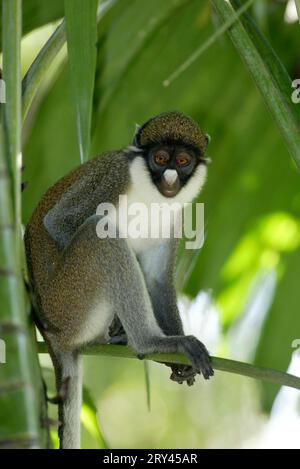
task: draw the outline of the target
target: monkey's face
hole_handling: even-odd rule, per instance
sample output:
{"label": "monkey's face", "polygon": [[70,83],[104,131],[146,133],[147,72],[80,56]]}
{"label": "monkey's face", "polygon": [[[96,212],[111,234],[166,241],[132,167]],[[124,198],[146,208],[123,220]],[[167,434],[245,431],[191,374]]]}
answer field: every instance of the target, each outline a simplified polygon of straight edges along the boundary
{"label": "monkey's face", "polygon": [[[164,113],[152,118],[140,127],[138,127],[133,141],[133,146],[129,146],[129,152],[133,161],[133,167],[137,181],[141,185],[144,192],[151,191],[153,183],[163,197],[174,198],[183,203],[192,201],[201,189],[205,181],[207,160],[205,154],[209,139],[208,135],[204,134],[196,122],[188,116],[176,111]],[[149,174],[151,178],[149,187],[147,181]],[[148,173],[146,179],[144,168]]]}
{"label": "monkey's face", "polygon": [[199,164],[205,164],[205,160],[199,153],[198,149],[179,143],[168,143],[166,144],[159,144],[151,146],[145,151],[145,157],[151,176],[153,182],[156,186],[160,193],[166,197],[175,197],[183,186],[184,187],[192,176],[195,170]]}

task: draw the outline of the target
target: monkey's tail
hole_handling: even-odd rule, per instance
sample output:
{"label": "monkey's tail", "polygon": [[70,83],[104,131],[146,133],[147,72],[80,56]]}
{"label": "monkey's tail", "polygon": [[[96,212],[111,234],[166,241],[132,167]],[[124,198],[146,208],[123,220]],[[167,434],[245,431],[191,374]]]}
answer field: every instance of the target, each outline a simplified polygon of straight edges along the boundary
{"label": "monkey's tail", "polygon": [[81,355],[77,351],[57,352],[57,348],[53,346],[49,340],[47,340],[49,351],[54,365],[56,380],[58,409],[59,427],[58,431],[60,443],[60,449],[80,449],[81,432],[80,429],[80,417],[82,401],[82,376],[83,372],[82,359]]}
{"label": "monkey's tail", "polygon": [[80,438],[81,434],[80,429],[80,417],[82,401],[82,357],[76,352],[69,352],[60,355],[60,372],[58,378],[58,391],[60,395],[59,404],[58,403],[59,409],[58,415],[60,424],[59,429],[60,449],[80,449]]}

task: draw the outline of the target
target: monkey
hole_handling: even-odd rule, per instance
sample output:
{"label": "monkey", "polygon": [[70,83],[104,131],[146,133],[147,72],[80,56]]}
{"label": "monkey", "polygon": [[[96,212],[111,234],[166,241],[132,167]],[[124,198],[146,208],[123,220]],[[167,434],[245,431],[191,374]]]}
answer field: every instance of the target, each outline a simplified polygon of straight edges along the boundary
{"label": "monkey", "polygon": [[32,299],[39,318],[37,325],[47,345],[54,366],[57,390],[67,389],[66,394],[59,404],[59,435],[61,448],[80,448],[80,414],[82,395],[82,362],[80,351],[85,345],[96,342],[105,343],[128,343],[141,358],[148,353],[184,353],[191,362],[190,366],[172,365],[172,379],[192,384],[197,373],[208,379],[213,375],[211,359],[205,345],[192,335],[184,335],[182,323],[178,312],[174,278],[178,240],[173,235],[169,238],[141,239],[120,236],[121,226],[116,226],[117,237],[98,237],[96,228],[103,217],[97,213],[97,206],[104,201],[118,208],[120,195],[127,195],[130,203],[143,202],[148,206],[152,203],[178,203],[181,211],[184,204],[192,201],[199,193],[205,183],[207,172],[207,159],[205,154],[209,138],[192,118],[178,111],[169,111],[154,117],[137,129],[131,145],[121,150],[108,152],[93,158],[76,168],[49,188],[39,202],[26,227],[24,239]]}

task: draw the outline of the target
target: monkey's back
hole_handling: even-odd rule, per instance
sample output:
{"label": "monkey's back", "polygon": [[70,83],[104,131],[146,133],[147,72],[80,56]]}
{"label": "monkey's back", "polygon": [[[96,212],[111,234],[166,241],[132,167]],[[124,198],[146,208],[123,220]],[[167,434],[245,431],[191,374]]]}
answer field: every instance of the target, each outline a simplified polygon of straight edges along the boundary
{"label": "monkey's back", "polygon": [[[84,178],[87,178],[87,190],[86,197],[92,196],[92,193],[98,185],[105,184],[105,176],[109,173],[110,177],[117,180],[121,188],[126,188],[129,182],[128,161],[124,152],[110,152],[96,157],[76,168],[58,181],[46,191],[34,211],[27,225],[24,238],[30,283],[32,288],[35,302],[41,313],[43,300],[47,295],[47,289],[49,282],[49,278],[53,272],[61,255],[61,251],[44,226],[44,217],[73,185]],[[86,214],[87,217],[96,213],[96,209],[101,200],[96,199],[91,205],[91,213]]]}

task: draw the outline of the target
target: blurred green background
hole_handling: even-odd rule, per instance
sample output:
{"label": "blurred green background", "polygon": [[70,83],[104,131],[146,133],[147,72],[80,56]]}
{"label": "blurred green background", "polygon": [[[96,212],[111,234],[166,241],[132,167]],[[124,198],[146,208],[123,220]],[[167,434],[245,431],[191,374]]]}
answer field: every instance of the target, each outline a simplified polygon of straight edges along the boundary
{"label": "blurred green background", "polygon": [[[300,179],[279,132],[260,95],[229,38],[225,34],[212,44],[192,65],[167,87],[162,84],[196,49],[221,26],[208,0],[120,0],[114,2],[98,25],[97,64],[92,121],[92,156],[131,143],[136,123],[140,124],[155,114],[176,109],[191,115],[212,138],[208,152],[212,159],[207,184],[199,200],[205,203],[206,241],[200,252],[183,253],[178,264],[181,308],[186,321],[215,355],[235,358],[282,370],[288,369],[292,356],[291,342],[300,336],[300,299],[299,276],[300,250]],[[151,388],[151,413],[147,408],[143,363],[133,361],[96,357],[85,358],[85,385],[97,407],[102,438],[93,424],[93,404],[84,414],[83,447],[163,447],[225,447],[260,446],[272,434],[269,445],[284,444],[285,439],[276,435],[276,422],[270,431],[270,423],[291,414],[286,424],[286,445],[298,445],[288,433],[300,428],[299,398],[288,398],[291,408],[277,405],[276,415],[270,414],[278,389],[237,376],[219,373],[208,383],[199,379],[193,388],[181,387],[169,381],[167,368],[154,364],[150,366]],[[23,135],[24,179],[30,183],[23,196],[23,220],[25,224],[40,196],[59,178],[80,163],[76,132],[75,108],[72,99],[65,46],[44,80],[25,123]],[[251,10],[252,15],[293,79],[300,75],[300,27],[291,2],[276,0],[256,0]],[[24,75],[37,53],[55,29],[64,13],[62,0],[25,0],[24,5],[24,37],[22,43],[22,67]],[[49,368],[49,360],[43,356],[42,363]],[[52,373],[46,372],[47,380],[52,380]],[[286,398],[279,395],[277,404]]]}

